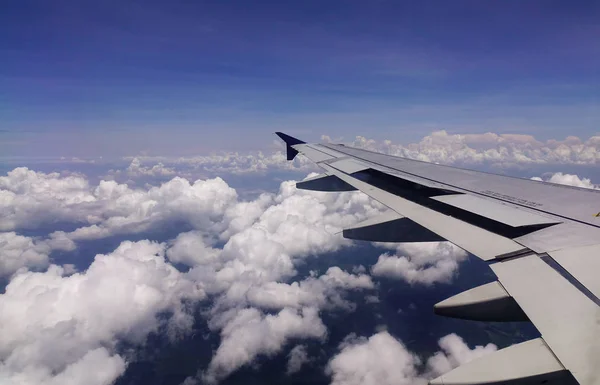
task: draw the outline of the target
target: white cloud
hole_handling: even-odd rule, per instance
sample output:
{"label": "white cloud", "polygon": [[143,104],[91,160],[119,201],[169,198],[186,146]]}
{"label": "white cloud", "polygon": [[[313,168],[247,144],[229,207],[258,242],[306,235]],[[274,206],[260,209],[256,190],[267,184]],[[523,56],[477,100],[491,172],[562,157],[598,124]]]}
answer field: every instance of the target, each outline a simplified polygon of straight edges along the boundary
{"label": "white cloud", "polygon": [[306,348],[304,345],[297,345],[292,349],[288,355],[288,361],[286,367],[286,373],[289,375],[299,372],[303,365],[310,362]]}
{"label": "white cloud", "polygon": [[[290,338],[319,338],[326,333],[317,310],[336,307],[351,310],[353,305],[342,298],[344,290],[373,289],[371,278],[364,274],[350,274],[333,267],[320,277],[315,274],[299,282],[283,283],[296,274],[295,266],[305,258],[352,244],[337,233],[344,227],[381,212],[384,207],[359,193],[326,194],[296,190],[293,182],[283,182],[277,195],[264,194],[249,202],[239,201],[236,192],[220,178],[191,182],[178,177],[148,190],[134,189],[114,181],[103,181],[93,187],[82,177],[63,177],[58,174],[44,174],[23,169],[12,173],[4,179],[6,191],[25,204],[10,211],[4,224],[19,228],[41,213],[53,212],[44,219],[87,224],[69,232],[55,231],[44,241],[48,248],[74,249],[75,243],[120,234],[136,233],[182,221],[193,227],[193,231],[178,235],[167,247],[147,242],[134,244],[141,254],[153,254],[152,258],[138,260],[123,251],[124,245],[109,256],[98,256],[86,272],[77,273],[70,267],[51,266],[47,273],[22,273],[12,280],[3,299],[7,301],[22,294],[20,306],[33,307],[41,300],[24,285],[33,285],[51,298],[63,298],[55,310],[39,318],[29,317],[30,329],[51,337],[45,340],[33,332],[15,331],[24,339],[11,343],[29,352],[55,344],[57,326],[50,321],[55,317],[63,332],[72,335],[58,345],[54,363],[45,363],[40,355],[24,355],[15,370],[11,365],[10,373],[15,373],[29,363],[36,367],[47,368],[56,377],[71,365],[77,365],[89,351],[102,347],[107,348],[107,361],[114,362],[113,342],[124,338],[142,341],[156,326],[155,314],[160,311],[176,311],[171,323],[189,321],[176,305],[186,292],[199,294],[194,299],[202,298],[206,291],[216,304],[208,317],[215,331],[220,330],[224,338],[206,374],[219,379],[262,354],[269,355],[280,350]],[[266,329],[268,344],[250,338],[237,338],[253,328]],[[226,358],[231,350],[231,346],[243,350],[244,354],[234,357],[236,364],[228,368]],[[187,274],[180,273],[164,260],[165,254],[171,262],[186,264],[192,268]],[[156,291],[158,277],[145,270],[153,267],[163,272],[160,281],[169,286]],[[6,364],[18,361],[7,350],[2,358]],[[231,317],[241,311],[250,312],[251,318]],[[262,308],[280,312],[277,316],[265,315]],[[53,194],[43,194],[45,184],[52,186]],[[136,295],[141,296],[143,304],[136,304]],[[20,319],[24,313],[13,314],[13,319]],[[101,296],[116,290],[122,294]],[[61,317],[72,319],[67,323],[60,323]],[[223,242],[223,249],[214,246]],[[179,291],[178,284],[187,289]]]}
{"label": "white cloud", "polygon": [[[600,189],[600,186],[593,184],[589,178],[580,178],[579,176],[571,174],[564,174],[561,172],[557,172],[550,176],[551,177],[546,179],[544,181],[553,183],[566,185],[578,187],[592,189]],[[538,177],[530,178],[534,180],[542,181],[542,178]]]}
{"label": "white cloud", "polygon": [[176,239],[172,242],[172,246],[167,251],[167,256],[170,261],[176,263],[180,263],[191,266],[210,264],[216,263],[219,256],[220,250],[211,247],[207,245],[201,232],[195,231],[178,234]]}
{"label": "white cloud", "polygon": [[384,330],[368,338],[357,338],[351,335],[340,345],[340,352],[329,361],[326,371],[332,378],[331,385],[401,385],[405,384],[416,385],[424,385],[428,382],[418,376],[417,367],[420,363],[419,358],[407,350],[405,346]]}
{"label": "white cloud", "polygon": [[50,246],[43,242],[36,242],[30,237],[18,235],[14,232],[5,232],[0,234],[0,277],[11,275],[21,268],[35,268],[37,269],[44,268],[49,264],[48,256],[51,250]]}
{"label": "white cloud", "polygon": [[342,290],[364,290],[373,289],[374,285],[370,277],[364,274],[358,275],[350,274],[343,271],[338,267],[330,267],[324,275],[318,277],[312,276],[302,281],[289,284],[278,282],[271,282],[258,286],[251,287],[244,296],[248,303],[262,308],[275,309],[286,307],[299,308],[309,306],[321,308],[328,307],[345,308],[351,310],[351,305],[342,299]]}
{"label": "white cloud", "polygon": [[273,355],[281,351],[284,344],[291,338],[323,338],[326,334],[326,328],[319,317],[317,309],[313,308],[304,308],[297,310],[285,308],[275,315],[265,315],[256,309],[249,308],[239,311],[221,330],[222,341],[204,375],[204,379],[209,382],[213,382],[225,377],[242,366],[252,361],[258,354]]}
{"label": "white cloud", "polygon": [[462,338],[455,334],[451,334],[441,338],[438,342],[442,350],[435,354],[427,360],[428,376],[434,378],[470,361],[483,356],[497,351],[497,346],[490,343],[484,346],[480,345],[471,350]]}
{"label": "white cloud", "polygon": [[[144,156],[126,157],[125,160],[132,161],[126,170],[111,170],[109,175],[117,177],[121,175],[126,175],[132,178],[138,178],[146,176],[161,177],[177,171],[178,175],[196,175],[201,174],[206,175],[231,174],[240,175],[254,173],[264,174],[271,171],[300,171],[307,172],[317,170],[317,166],[305,157],[297,157],[292,161],[288,161],[284,152],[277,151],[267,154],[260,151],[247,153],[231,152],[224,152],[188,157],[181,157],[177,158],[156,156]],[[153,164],[153,166],[143,166],[143,164]],[[278,146],[284,146],[281,141]]]}
{"label": "white cloud", "polygon": [[88,208],[96,199],[91,192],[87,179],[80,176],[70,176],[62,177],[57,173],[44,174],[20,167],[11,171],[5,176],[0,177],[0,231],[9,231],[21,228],[34,228],[44,224],[66,221],[73,222],[86,222],[87,211],[81,208]]}
{"label": "white cloud", "polygon": [[133,177],[147,176],[154,177],[163,177],[174,176],[177,172],[172,168],[166,167],[160,162],[151,167],[144,167],[138,158],[134,158],[129,165],[126,170],[128,176]]}
{"label": "white cloud", "polygon": [[169,323],[170,331],[176,333],[191,326],[191,317],[184,312],[181,302],[186,297],[197,301],[205,296],[196,284],[164,261],[164,245],[146,241],[124,242],[111,254],[97,255],[88,270],[82,273],[67,272],[54,264],[44,273],[25,272],[16,274],[9,283],[4,294],[0,295],[0,322],[3,326],[0,330],[0,376],[10,384],[68,383],[109,384],[125,369],[125,359],[114,352],[117,340],[126,340],[132,343],[143,343],[147,335],[159,327],[158,313],[172,313]]}
{"label": "white cloud", "polygon": [[266,172],[272,170],[284,170],[307,171],[315,170],[316,166],[310,161],[303,157],[297,157],[292,161],[287,161],[286,155],[281,151],[277,151],[266,155],[262,152],[243,154],[236,152],[230,153],[214,154],[207,156],[200,156],[187,158],[183,157],[178,159],[173,163],[180,164],[187,164],[191,165],[195,168],[200,168],[212,173],[228,173],[241,174],[255,172]]}
{"label": "white cloud", "polygon": [[458,270],[459,263],[469,255],[466,252],[453,244],[449,242],[425,242],[423,243],[407,243],[396,245],[396,255],[390,255],[387,253],[380,255],[378,261],[372,268],[372,274],[376,276],[381,276],[400,279],[404,280],[411,284],[421,284],[430,285],[437,282],[450,282]]}
{"label": "white cloud", "polygon": [[58,222],[82,223],[87,225],[71,232],[56,231],[51,237],[57,240],[70,241],[97,239],[116,234],[138,233],[160,225],[180,221],[185,222],[197,228],[206,228],[222,219],[226,209],[237,201],[237,193],[220,178],[201,180],[191,183],[185,179],[176,177],[158,187],[153,187],[148,190],[132,189],[125,185],[110,181],[102,181],[93,189],[85,178],[72,176],[62,177],[58,174],[46,174],[21,168],[10,171],[7,177],[0,177],[0,206],[3,210],[0,219],[0,229],[11,230],[26,228],[35,228]]}
{"label": "white cloud", "polygon": [[455,334],[451,334],[441,338],[438,342],[442,350],[436,353],[427,360],[425,371],[420,373],[421,361],[419,357],[409,351],[403,343],[392,336],[386,331],[382,331],[368,338],[358,338],[351,333],[339,347],[340,352],[329,361],[326,371],[331,377],[331,385],[387,385],[400,385],[404,384],[417,385],[426,385],[427,381],[449,371],[458,366],[497,350],[496,345],[477,346],[473,349],[469,348],[460,337]]}
{"label": "white cloud", "polygon": [[379,142],[374,140],[359,136],[350,144],[356,147],[382,152],[393,155],[437,163],[450,164],[476,164],[487,163],[501,165],[526,164],[597,164],[600,160],[600,136],[595,136],[585,140],[572,136],[561,141],[557,140],[539,141],[530,135],[484,133],[486,134],[449,134],[443,131],[436,131],[425,137],[419,142],[406,145],[395,144],[388,140]]}

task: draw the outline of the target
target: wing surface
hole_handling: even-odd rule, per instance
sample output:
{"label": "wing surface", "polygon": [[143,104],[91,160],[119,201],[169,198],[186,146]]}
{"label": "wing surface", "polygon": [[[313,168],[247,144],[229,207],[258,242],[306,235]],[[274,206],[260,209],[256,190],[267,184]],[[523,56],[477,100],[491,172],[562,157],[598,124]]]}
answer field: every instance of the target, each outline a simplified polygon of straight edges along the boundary
{"label": "wing surface", "polygon": [[437,384],[562,384],[600,385],[600,202],[600,191],[560,185],[440,165],[382,154],[337,144],[309,144],[284,134],[276,133],[286,142],[289,160],[300,153],[316,163],[325,172],[317,180],[297,187],[325,191],[342,191],[359,190],[388,207],[394,213],[344,231],[344,235],[354,239],[389,241],[425,241],[444,238],[487,262],[498,278],[498,282],[469,290],[436,305],[436,313],[460,318],[499,321],[530,320],[541,333],[541,338],[516,345],[458,368],[431,382]]}

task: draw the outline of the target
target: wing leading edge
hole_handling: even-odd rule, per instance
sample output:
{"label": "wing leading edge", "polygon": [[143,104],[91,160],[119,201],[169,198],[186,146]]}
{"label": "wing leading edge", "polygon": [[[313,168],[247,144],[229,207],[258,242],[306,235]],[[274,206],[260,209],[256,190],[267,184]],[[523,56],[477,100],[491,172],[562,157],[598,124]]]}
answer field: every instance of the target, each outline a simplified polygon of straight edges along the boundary
{"label": "wing leading edge", "polygon": [[336,144],[309,144],[285,134],[277,133],[286,143],[289,159],[299,153],[309,158],[325,171],[325,175],[317,181],[297,187],[322,191],[342,191],[359,190],[391,209],[390,213],[344,230],[344,236],[355,239],[395,242],[414,242],[445,239],[488,262],[498,278],[497,282],[469,290],[436,305],[436,313],[466,319],[501,321],[530,320],[541,333],[541,338],[509,347],[460,367],[430,382],[436,384],[562,384],[600,385],[600,280],[596,278],[600,268],[600,218],[590,213],[600,211],[600,193],[593,191],[439,165],[386,155]]}

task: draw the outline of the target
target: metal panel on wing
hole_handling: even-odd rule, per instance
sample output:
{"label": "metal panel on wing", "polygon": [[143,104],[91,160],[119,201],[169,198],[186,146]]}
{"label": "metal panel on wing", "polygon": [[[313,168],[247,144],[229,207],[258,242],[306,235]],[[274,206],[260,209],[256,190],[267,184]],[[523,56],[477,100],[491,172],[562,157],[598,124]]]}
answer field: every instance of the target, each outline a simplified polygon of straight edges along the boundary
{"label": "metal panel on wing", "polygon": [[485,217],[514,227],[544,224],[551,224],[561,222],[556,218],[551,218],[535,212],[530,212],[522,208],[516,208],[507,203],[497,202],[471,195],[465,194],[459,194],[455,195],[446,195],[431,198],[444,203]]}
{"label": "metal panel on wing", "polygon": [[313,191],[330,192],[334,192],[355,191],[356,188],[343,181],[336,176],[332,175],[321,174],[315,177],[307,179],[301,182],[296,182],[296,188]]}
{"label": "metal panel on wing", "polygon": [[444,241],[441,237],[411,220],[400,215],[393,211],[389,211],[381,215],[369,219],[349,228],[343,229],[343,234],[344,238],[377,242],[421,242]]}
{"label": "metal panel on wing", "polygon": [[513,385],[536,385],[540,384],[553,385],[573,385],[577,384],[571,375],[556,358],[541,338],[538,338],[517,344],[471,361],[431,381],[430,385],[480,385],[485,384],[490,385],[494,384]]}

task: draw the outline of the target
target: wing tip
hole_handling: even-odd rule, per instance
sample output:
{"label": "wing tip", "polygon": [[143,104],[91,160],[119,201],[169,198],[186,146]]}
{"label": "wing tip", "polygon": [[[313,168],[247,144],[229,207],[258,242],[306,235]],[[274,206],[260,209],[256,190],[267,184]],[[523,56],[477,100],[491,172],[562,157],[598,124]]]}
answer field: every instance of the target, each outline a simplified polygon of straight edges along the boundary
{"label": "wing tip", "polygon": [[286,145],[291,146],[299,144],[305,144],[306,142],[286,134],[282,132],[275,132],[275,134],[281,138],[286,144]]}
{"label": "wing tip", "polygon": [[281,138],[286,144],[287,156],[287,160],[293,160],[298,153],[299,152],[292,147],[292,146],[300,144],[305,144],[305,142],[281,132],[275,132],[275,134]]}

